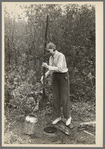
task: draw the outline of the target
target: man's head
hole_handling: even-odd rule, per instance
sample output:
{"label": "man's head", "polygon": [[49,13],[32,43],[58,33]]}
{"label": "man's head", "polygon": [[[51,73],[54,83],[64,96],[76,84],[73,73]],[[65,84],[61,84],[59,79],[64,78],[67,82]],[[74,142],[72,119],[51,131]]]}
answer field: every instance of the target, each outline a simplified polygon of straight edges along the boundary
{"label": "man's head", "polygon": [[51,42],[47,44],[47,51],[51,53],[50,54],[54,55],[56,49],[56,45]]}

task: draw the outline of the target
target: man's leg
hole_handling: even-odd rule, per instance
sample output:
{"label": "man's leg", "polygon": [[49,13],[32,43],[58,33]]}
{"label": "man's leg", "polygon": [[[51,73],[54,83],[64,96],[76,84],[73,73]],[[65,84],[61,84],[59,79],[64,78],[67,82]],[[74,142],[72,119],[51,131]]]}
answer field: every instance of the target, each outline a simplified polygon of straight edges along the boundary
{"label": "man's leg", "polygon": [[64,118],[67,120],[69,119],[69,123],[68,121],[69,124],[71,120],[70,115],[70,88],[69,84],[70,86],[69,81],[69,77],[68,73],[63,73],[65,74],[61,74],[60,77],[60,92],[62,101],[63,111]]}
{"label": "man's leg", "polygon": [[58,78],[58,74],[54,73],[52,77],[52,87],[53,101],[53,107],[54,113],[56,117],[57,118],[61,116],[61,108],[60,95],[59,85]]}

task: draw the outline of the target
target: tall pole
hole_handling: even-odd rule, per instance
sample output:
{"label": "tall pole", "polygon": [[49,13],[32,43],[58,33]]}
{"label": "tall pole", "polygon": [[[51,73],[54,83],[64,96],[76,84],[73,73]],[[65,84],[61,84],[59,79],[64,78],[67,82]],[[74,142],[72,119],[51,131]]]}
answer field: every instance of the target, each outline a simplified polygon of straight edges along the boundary
{"label": "tall pole", "polygon": [[[45,62],[46,54],[46,46],[47,40],[47,36],[48,22],[48,14],[47,17],[46,24],[45,37],[44,50],[44,57],[43,55],[44,59],[44,63]],[[45,68],[43,66],[43,99],[45,99]]]}

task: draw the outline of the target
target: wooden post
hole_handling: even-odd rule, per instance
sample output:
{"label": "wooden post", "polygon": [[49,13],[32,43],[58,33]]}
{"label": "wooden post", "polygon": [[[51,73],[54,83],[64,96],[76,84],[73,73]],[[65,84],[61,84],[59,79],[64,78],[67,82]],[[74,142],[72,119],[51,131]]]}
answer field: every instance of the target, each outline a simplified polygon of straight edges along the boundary
{"label": "wooden post", "polygon": [[[47,40],[47,36],[48,22],[48,15],[47,15],[46,28],[45,33],[45,37],[44,50],[44,57],[43,55],[44,59],[44,63],[45,62],[46,54],[46,46]],[[45,99],[45,68],[43,66],[43,99]]]}

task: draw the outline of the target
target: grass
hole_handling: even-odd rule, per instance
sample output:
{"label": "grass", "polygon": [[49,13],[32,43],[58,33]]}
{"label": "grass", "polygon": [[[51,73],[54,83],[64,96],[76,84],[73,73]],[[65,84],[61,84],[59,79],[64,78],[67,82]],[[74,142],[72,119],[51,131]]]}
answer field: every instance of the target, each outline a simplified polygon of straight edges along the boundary
{"label": "grass", "polygon": [[[24,131],[25,114],[23,114],[17,109],[6,109],[5,116],[5,126],[4,143],[7,144],[94,144],[95,142],[95,128],[91,127],[85,127],[80,129],[79,125],[81,122],[85,122],[94,121],[95,119],[95,104],[90,102],[71,102],[71,109],[72,123],[74,127],[71,130],[71,134],[70,136],[66,136],[66,135],[59,131],[58,130],[58,135],[54,138],[53,136],[52,138],[45,135],[43,131],[44,127],[51,125],[52,118],[52,111],[51,107],[48,106],[43,109],[42,111],[38,111],[35,113],[38,119],[37,125],[36,123],[35,125],[35,134],[33,135],[28,135],[24,134],[23,129]],[[85,133],[84,130],[94,134],[94,136],[92,136],[88,134]]]}

